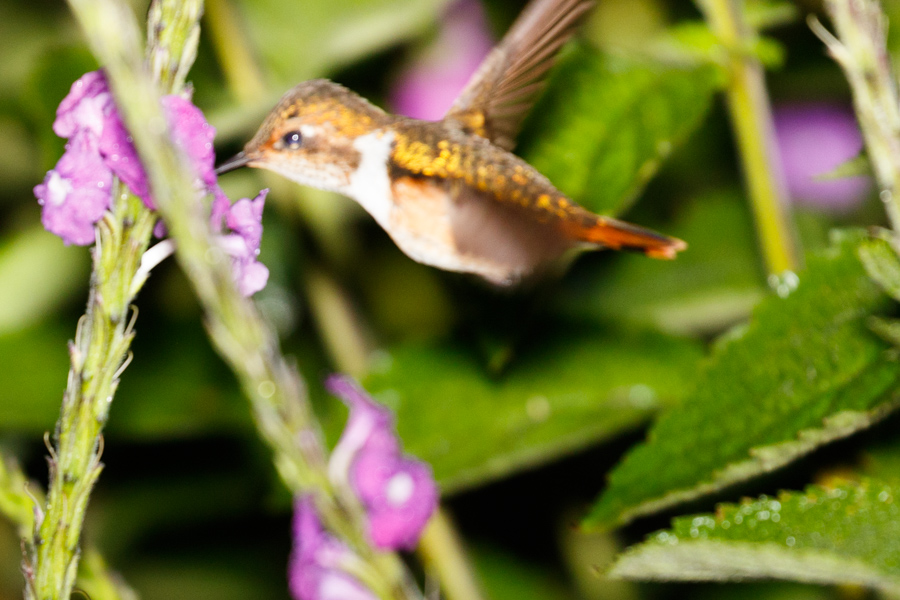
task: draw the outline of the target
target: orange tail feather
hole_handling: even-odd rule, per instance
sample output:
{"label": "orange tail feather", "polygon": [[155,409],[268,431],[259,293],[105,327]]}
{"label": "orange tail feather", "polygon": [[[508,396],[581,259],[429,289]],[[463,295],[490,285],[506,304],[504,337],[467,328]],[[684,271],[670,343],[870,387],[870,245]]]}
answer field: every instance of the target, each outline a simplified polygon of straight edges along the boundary
{"label": "orange tail feather", "polygon": [[622,249],[639,251],[652,258],[671,260],[675,258],[677,253],[687,248],[687,244],[682,240],[663,235],[648,229],[611,218],[592,215],[591,222],[564,222],[564,229],[570,238],[617,250]]}

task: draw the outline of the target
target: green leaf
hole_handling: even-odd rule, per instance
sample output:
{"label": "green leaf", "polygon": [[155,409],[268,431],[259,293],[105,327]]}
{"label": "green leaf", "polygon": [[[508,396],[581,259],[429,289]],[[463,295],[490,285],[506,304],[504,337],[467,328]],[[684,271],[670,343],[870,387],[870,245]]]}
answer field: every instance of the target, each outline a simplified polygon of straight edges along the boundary
{"label": "green leaf", "polygon": [[431,463],[444,492],[451,492],[504,476],[620,434],[643,423],[660,404],[679,398],[701,353],[695,342],[651,333],[633,333],[621,330],[590,328],[536,343],[516,357],[502,377],[492,378],[485,368],[470,354],[458,348],[433,346],[401,346],[390,353],[384,370],[367,378],[366,388],[397,412],[397,424],[406,450]]}
{"label": "green leaf", "polygon": [[[676,62],[685,62],[705,64],[712,66],[724,66],[727,62],[730,53],[722,44],[720,39],[705,21],[683,21],[669,28],[650,48],[650,52],[661,59]],[[755,36],[745,41],[739,51],[743,54],[758,60],[766,67],[779,68],[783,65],[785,53],[783,45],[775,39],[761,36]],[[776,20],[791,16],[776,9],[771,12],[760,16],[760,23],[772,18],[773,25]]]}
{"label": "green leaf", "polygon": [[815,176],[813,179],[817,181],[832,181],[847,178],[864,176],[869,177],[872,175],[872,168],[867,154],[865,150],[861,150],[859,154],[839,164],[829,171]]}
{"label": "green leaf", "polygon": [[894,485],[900,485],[900,440],[895,436],[890,439],[873,445],[864,450],[862,464],[857,471],[864,476],[889,482]]}
{"label": "green leaf", "polygon": [[900,346],[900,320],[876,316],[869,319],[868,323],[871,330],[877,335],[889,343],[895,346]]}
{"label": "green leaf", "polygon": [[885,290],[894,300],[900,300],[900,259],[887,240],[879,238],[863,241],[859,249],[859,256],[869,276]]}
{"label": "green leaf", "polygon": [[568,286],[558,300],[559,308],[564,314],[583,319],[622,321],[644,327],[649,326],[676,333],[716,332],[745,318],[764,295],[765,289],[752,222],[744,197],[738,192],[717,193],[694,200],[676,222],[665,228],[667,233],[689,242],[689,248],[674,261],[651,261],[642,256],[620,253],[599,264],[600,268],[568,281]]}
{"label": "green leaf", "polygon": [[720,71],[712,66],[685,68],[601,54],[584,47],[577,47],[562,57],[551,78],[548,89],[536,106],[519,148],[523,157],[548,178],[562,191],[592,211],[604,213],[620,213],[628,206],[658,169],[661,163],[699,124],[709,108],[714,93],[721,84]]}
{"label": "green leaf", "polygon": [[772,578],[831,584],[858,584],[895,593],[900,592],[900,509],[896,501],[900,488],[875,479],[865,479],[859,482],[849,482],[830,488],[811,486],[804,493],[784,492],[776,499],[764,497],[736,505],[720,505],[716,513],[676,518],[670,530],[660,532],[627,551],[611,570],[613,575],[632,579],[716,581],[756,578]]}
{"label": "green leaf", "polygon": [[585,521],[592,527],[623,523],[782,466],[821,445],[869,426],[896,406],[895,392],[900,375],[896,358],[866,326],[866,317],[886,304],[886,298],[867,276],[855,253],[863,237],[859,232],[844,232],[830,250],[809,258],[807,271],[800,275],[798,288],[784,298],[771,296],[759,304],[749,325],[719,341],[704,369],[697,375],[696,388],[683,404],[662,416],[649,432],[648,441],[631,451],[610,476],[609,486]]}
{"label": "green leaf", "polygon": [[49,314],[53,314],[76,291],[81,291],[88,277],[88,252],[84,248],[65,246],[59,238],[46,232],[39,225],[19,233],[0,245],[0,335],[31,326]]}

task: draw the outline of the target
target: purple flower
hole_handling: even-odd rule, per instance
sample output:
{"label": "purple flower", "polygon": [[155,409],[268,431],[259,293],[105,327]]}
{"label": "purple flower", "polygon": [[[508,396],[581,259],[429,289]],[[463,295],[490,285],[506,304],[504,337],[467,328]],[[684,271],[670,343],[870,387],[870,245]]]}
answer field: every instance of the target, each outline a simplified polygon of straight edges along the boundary
{"label": "purple flower", "polygon": [[118,114],[104,74],[101,70],[85,74],[72,85],[69,93],[59,105],[53,127],[59,137],[73,138],[77,136],[86,137],[92,142],[88,145],[79,145],[82,151],[98,154],[108,168],[152,209],[146,178],[131,139]]}
{"label": "purple flower", "polygon": [[96,151],[96,141],[87,133],[80,133],[72,138],[66,146],[66,150],[54,169],[48,172],[43,182],[34,188],[34,193],[42,207],[42,223],[47,230],[61,237],[66,244],[88,245],[95,240],[94,223],[101,218],[111,199],[112,173]]}
{"label": "purple flower", "polygon": [[[130,135],[122,122],[102,71],[94,71],[86,74],[73,84],[69,93],[60,104],[53,126],[55,132],[62,137],[86,136],[94,142],[88,145],[80,144],[81,151],[97,153],[109,169],[152,209],[156,209],[150,193],[146,172],[141,163]],[[188,100],[171,94],[163,98],[162,103],[174,140],[185,152],[204,189],[218,196],[223,195],[217,184],[214,168],[215,156],[212,142],[216,131],[206,121],[201,111]]]}
{"label": "purple flower", "polygon": [[105,121],[113,103],[103,71],[95,71],[87,73],[73,83],[68,94],[59,105],[53,127],[54,132],[60,137],[71,138],[80,130],[87,129],[99,138],[102,133]]}
{"label": "purple flower", "polygon": [[231,256],[234,276],[239,289],[243,295],[249,296],[264,288],[267,282],[269,274],[267,267],[259,262],[258,258],[262,234],[262,226],[261,221],[265,199],[269,189],[263,189],[255,199],[242,199],[229,206],[227,198],[223,195],[214,198],[211,218],[214,229],[221,231],[223,222],[232,233],[224,236],[222,241],[226,252]]}
{"label": "purple flower", "polygon": [[481,4],[476,0],[461,0],[452,4],[443,20],[438,38],[428,49],[401,73],[392,91],[391,103],[397,112],[417,119],[436,120],[442,118],[489,51],[493,44]]}
{"label": "purple flower", "polygon": [[[53,126],[57,135],[70,138],[66,152],[55,168],[48,173],[43,183],[33,189],[43,209],[42,220],[47,229],[63,238],[64,242],[85,245],[94,241],[93,226],[110,204],[112,176],[116,176],[151,209],[155,209],[146,174],[130,136],[120,117],[102,70],[84,74],[73,86],[60,104]],[[236,281],[242,293],[248,296],[263,288],[268,280],[268,269],[257,260],[262,233],[261,218],[266,190],[253,200],[243,199],[232,206],[217,182],[213,141],[216,130],[208,124],[202,112],[187,99],[172,94],[161,101],[174,141],[185,153],[197,178],[197,189],[214,195],[211,218],[214,228],[220,233],[225,225],[230,232],[221,239],[232,258]],[[159,224],[154,231],[160,238],[166,230]]]}
{"label": "purple flower", "polygon": [[789,193],[793,201],[833,212],[845,212],[854,208],[868,196],[871,186],[869,177],[860,176],[829,180],[818,180],[819,176],[823,175],[856,156],[863,148],[863,141],[851,109],[842,105],[822,103],[783,105],[775,109],[774,114],[777,140]]}
{"label": "purple flower", "polygon": [[364,587],[344,570],[343,566],[355,558],[351,550],[339,540],[325,532],[318,518],[312,498],[307,496],[299,499],[295,502],[294,523],[293,527],[294,547],[290,560],[288,576],[290,590],[295,600],[376,600],[375,595]]}
{"label": "purple flower", "polygon": [[201,110],[186,99],[175,95],[170,95],[162,98],[162,102],[174,141],[184,150],[191,162],[192,168],[209,191],[214,192],[218,185],[215,170],[215,153],[213,143],[216,131],[206,120]]}
{"label": "purple flower", "polygon": [[351,410],[347,425],[329,460],[329,472],[333,480],[347,480],[362,504],[368,517],[370,538],[375,546],[385,549],[413,549],[438,502],[438,491],[428,464],[402,454],[390,411],[374,401],[348,377],[332,376],[326,382],[326,388],[345,402]]}
{"label": "purple flower", "polygon": [[146,174],[135,149],[132,139],[113,104],[113,108],[106,117],[99,140],[99,153],[108,166],[121,181],[153,211],[156,207],[151,197]]}

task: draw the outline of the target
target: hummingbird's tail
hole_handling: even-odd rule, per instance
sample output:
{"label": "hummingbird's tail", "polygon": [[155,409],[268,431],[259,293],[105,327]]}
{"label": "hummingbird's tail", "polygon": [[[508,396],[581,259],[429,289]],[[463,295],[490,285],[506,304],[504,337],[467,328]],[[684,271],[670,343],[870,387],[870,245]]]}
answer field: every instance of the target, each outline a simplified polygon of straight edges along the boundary
{"label": "hummingbird's tail", "polygon": [[564,221],[563,226],[568,236],[573,239],[617,250],[628,250],[639,251],[652,258],[671,260],[675,258],[677,253],[687,248],[687,244],[679,239],[663,235],[649,229],[611,218],[590,214],[591,219],[579,219],[575,222],[569,221]]}

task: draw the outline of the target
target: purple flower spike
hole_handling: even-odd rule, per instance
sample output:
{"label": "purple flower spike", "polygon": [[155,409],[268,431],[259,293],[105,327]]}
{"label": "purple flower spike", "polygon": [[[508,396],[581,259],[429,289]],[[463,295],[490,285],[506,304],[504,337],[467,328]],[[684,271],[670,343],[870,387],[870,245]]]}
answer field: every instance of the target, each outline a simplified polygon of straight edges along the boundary
{"label": "purple flower spike", "polygon": [[359,498],[368,516],[370,537],[375,546],[385,549],[413,549],[438,502],[438,491],[428,464],[402,454],[399,441],[394,430],[392,416],[389,410],[373,400],[348,377],[332,376],[326,382],[326,388],[345,402],[351,408],[348,423],[331,457],[328,469],[333,479],[347,479]]}
{"label": "purple flower spike", "polygon": [[43,182],[34,188],[34,193],[42,207],[42,223],[47,230],[61,237],[66,244],[89,245],[95,241],[94,224],[109,206],[111,195],[112,173],[97,153],[96,144],[88,133],[80,133],[70,140],[63,155],[54,169],[48,172]]}
{"label": "purple flower spike", "polygon": [[61,137],[71,138],[81,135],[89,136],[94,142],[93,151],[101,156],[110,170],[152,209],[154,207],[150,198],[146,175],[140,162],[132,141],[120,118],[103,71],[93,71],[85,74],[73,84],[69,93],[59,105],[53,127],[54,131]]}
{"label": "purple flower spike", "polygon": [[[60,104],[54,124],[54,131],[62,137],[71,137],[79,133],[87,133],[97,140],[97,150],[110,169],[151,209],[156,209],[150,193],[147,176],[141,163],[131,137],[123,123],[110,93],[106,79],[102,71],[94,71],[86,74],[74,83],[69,93]],[[215,129],[208,124],[202,112],[188,100],[176,95],[163,97],[162,103],[174,140],[185,152],[204,189],[221,195],[214,170],[215,157],[213,143]]]}
{"label": "purple flower spike", "polygon": [[297,600],[376,600],[375,595],[364,587],[341,568],[342,563],[353,558],[351,551],[341,542],[323,530],[311,497],[302,497],[295,502],[294,523],[294,549],[291,556],[288,577],[291,594]]}
{"label": "purple flower spike", "polygon": [[264,188],[254,200],[242,199],[226,208],[227,198],[217,196],[213,203],[213,226],[219,228],[224,217],[225,225],[233,232],[224,237],[225,250],[232,257],[234,276],[242,295],[249,296],[265,288],[270,271],[258,261],[258,257],[262,234],[262,226],[261,221],[265,198],[269,190]]}
{"label": "purple flower spike", "polygon": [[[53,127],[57,135],[70,138],[65,154],[34,192],[43,208],[42,218],[45,228],[63,238],[66,243],[86,245],[93,242],[95,236],[93,226],[110,204],[112,177],[116,176],[151,209],[155,209],[146,174],[130,136],[121,119],[102,71],[95,71],[80,77],[60,104]],[[212,192],[211,224],[220,233],[225,225],[230,231],[223,237],[226,250],[232,257],[235,279],[242,293],[247,297],[263,288],[268,280],[269,270],[257,260],[262,233],[261,216],[267,190],[263,190],[254,200],[243,199],[232,206],[218,184],[214,168],[215,158],[213,143],[215,129],[208,124],[202,112],[187,99],[172,95],[161,99],[174,142],[185,152],[197,177],[197,186],[203,193]],[[165,226],[160,221],[153,231],[159,237],[165,234]]]}

